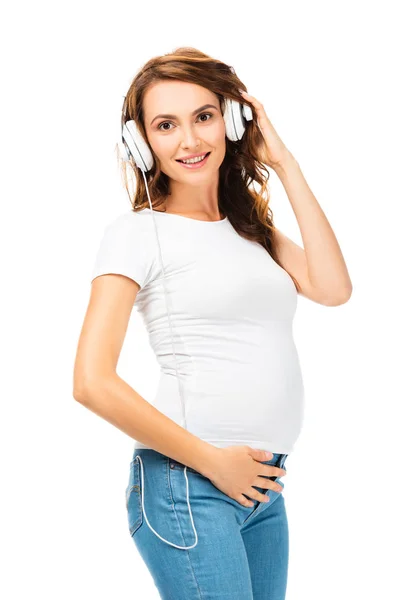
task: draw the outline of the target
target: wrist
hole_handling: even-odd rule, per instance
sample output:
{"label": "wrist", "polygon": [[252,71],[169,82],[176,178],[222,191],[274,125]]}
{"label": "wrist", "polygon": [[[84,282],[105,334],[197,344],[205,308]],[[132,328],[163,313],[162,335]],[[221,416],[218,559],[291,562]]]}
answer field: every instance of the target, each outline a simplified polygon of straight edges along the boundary
{"label": "wrist", "polygon": [[213,477],[215,470],[215,465],[218,459],[219,455],[220,448],[213,445],[207,442],[203,442],[203,445],[198,455],[198,460],[196,461],[197,465],[193,468],[206,477],[210,479]]}
{"label": "wrist", "polygon": [[295,158],[291,153],[292,152],[288,151],[286,156],[280,162],[275,165],[274,170],[278,176],[284,176],[293,166],[298,164]]}

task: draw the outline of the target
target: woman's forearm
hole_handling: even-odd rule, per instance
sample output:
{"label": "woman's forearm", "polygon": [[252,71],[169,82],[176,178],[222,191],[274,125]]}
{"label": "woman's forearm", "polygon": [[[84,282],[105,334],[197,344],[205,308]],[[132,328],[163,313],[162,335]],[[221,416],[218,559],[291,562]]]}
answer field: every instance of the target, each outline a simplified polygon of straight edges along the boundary
{"label": "woman's forearm", "polygon": [[338,242],[331,226],[325,214],[309,186],[296,159],[289,153],[286,158],[275,170],[285,190],[297,220],[301,234],[307,263],[307,269],[310,282],[328,298],[339,301],[348,300],[352,292],[352,285],[345,261]]}
{"label": "woman's forearm", "polygon": [[116,374],[87,386],[85,390],[73,394],[74,398],[90,410],[118,428],[132,438],[150,448],[193,468],[207,477],[211,476],[213,468],[213,462],[218,448],[202,440],[189,432],[157,409],[142,397]]}

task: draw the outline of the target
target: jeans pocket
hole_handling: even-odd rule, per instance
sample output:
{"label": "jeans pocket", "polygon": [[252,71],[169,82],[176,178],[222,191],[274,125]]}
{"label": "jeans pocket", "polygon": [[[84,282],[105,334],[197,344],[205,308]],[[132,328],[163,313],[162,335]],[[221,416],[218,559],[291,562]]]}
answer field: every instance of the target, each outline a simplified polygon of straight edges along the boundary
{"label": "jeans pocket", "polygon": [[130,462],[129,480],[128,485],[125,491],[125,499],[128,519],[129,531],[131,536],[133,536],[142,524],[143,520],[142,500],[141,493],[140,467],[138,458],[136,457]]}
{"label": "jeans pocket", "polygon": [[205,478],[206,477],[196,470],[179,462],[172,458],[168,457],[168,464],[170,469],[174,469],[176,471],[184,471],[185,467],[186,466],[186,470],[193,473]]}

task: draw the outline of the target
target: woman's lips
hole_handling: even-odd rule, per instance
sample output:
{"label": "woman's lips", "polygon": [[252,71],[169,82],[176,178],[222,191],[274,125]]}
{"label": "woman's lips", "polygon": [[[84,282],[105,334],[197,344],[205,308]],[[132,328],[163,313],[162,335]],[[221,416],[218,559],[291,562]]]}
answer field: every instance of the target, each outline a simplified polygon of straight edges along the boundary
{"label": "woman's lips", "polygon": [[210,154],[210,152],[208,152],[205,157],[202,161],[189,164],[188,163],[184,163],[178,160],[176,161],[183,166],[184,168],[191,169],[196,169],[200,168],[207,163],[208,158]]}

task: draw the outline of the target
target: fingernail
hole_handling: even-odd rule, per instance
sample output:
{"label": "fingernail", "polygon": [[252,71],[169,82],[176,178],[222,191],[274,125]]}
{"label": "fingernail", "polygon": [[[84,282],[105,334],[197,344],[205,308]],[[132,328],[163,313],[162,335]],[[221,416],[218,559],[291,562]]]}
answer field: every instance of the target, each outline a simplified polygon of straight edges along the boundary
{"label": "fingernail", "polygon": [[266,455],[267,460],[272,458],[273,456],[273,454],[269,452],[265,452],[265,457]]}

